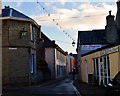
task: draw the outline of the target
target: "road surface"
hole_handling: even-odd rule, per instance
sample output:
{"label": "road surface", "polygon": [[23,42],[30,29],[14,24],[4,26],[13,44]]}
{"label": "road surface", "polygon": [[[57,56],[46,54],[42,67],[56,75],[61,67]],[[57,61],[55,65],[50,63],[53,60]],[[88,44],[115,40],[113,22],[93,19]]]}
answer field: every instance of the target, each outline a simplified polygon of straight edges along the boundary
{"label": "road surface", "polygon": [[60,81],[56,83],[53,83],[48,85],[42,86],[41,85],[33,86],[25,88],[15,88],[15,89],[13,88],[4,90],[4,94],[1,96],[77,96],[75,88],[72,83],[73,83],[73,80],[69,78],[65,78],[67,79]]}

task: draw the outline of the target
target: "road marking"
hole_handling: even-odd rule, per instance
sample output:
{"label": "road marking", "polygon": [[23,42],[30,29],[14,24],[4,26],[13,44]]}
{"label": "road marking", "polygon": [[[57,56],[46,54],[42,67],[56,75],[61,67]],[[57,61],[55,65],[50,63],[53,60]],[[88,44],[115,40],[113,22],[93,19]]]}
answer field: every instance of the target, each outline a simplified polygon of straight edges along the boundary
{"label": "road marking", "polygon": [[82,96],[75,86],[73,84],[73,87],[77,95],[78,96]]}

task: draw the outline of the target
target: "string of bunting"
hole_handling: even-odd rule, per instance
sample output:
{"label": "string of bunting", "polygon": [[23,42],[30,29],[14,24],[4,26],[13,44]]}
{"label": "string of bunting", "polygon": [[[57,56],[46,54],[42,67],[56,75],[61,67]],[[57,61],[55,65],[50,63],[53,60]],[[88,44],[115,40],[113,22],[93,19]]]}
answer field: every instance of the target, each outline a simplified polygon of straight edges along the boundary
{"label": "string of bunting", "polygon": [[39,7],[43,7],[42,8],[48,15],[52,20],[52,21],[56,23],[56,26],[59,26],[57,27],[63,31],[61,32],[64,32],[71,40],[72,38],[73,43],[72,41],[73,48],[75,44],[75,41],[66,31],[62,29],[62,25],[61,27],[60,25],[57,21],[56,19],[52,18],[52,16],[51,15],[41,3],[37,1],[37,5],[38,3]]}

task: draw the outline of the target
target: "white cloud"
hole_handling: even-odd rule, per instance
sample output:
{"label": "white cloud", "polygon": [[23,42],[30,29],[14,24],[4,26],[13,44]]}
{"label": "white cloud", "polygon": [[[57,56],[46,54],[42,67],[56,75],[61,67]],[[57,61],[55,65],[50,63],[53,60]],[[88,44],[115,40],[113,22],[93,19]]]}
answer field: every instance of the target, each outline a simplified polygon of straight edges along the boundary
{"label": "white cloud", "polygon": [[60,0],[60,2],[63,6],[65,4],[66,0]]}
{"label": "white cloud", "polygon": [[22,3],[23,2],[17,2],[16,7],[20,7]]}
{"label": "white cloud", "polygon": [[[89,4],[82,4],[78,7],[79,9],[80,10],[76,9],[59,9],[55,7],[54,8],[55,12],[56,10],[56,14],[51,14],[51,16],[46,15],[48,14],[37,16],[32,16],[38,23],[46,26],[55,26],[57,22],[58,24],[59,22],[60,27],[61,25],[63,29],[68,30],[85,30],[98,29],[105,28],[106,22],[106,16],[108,15],[108,11],[111,10],[112,10],[112,14],[116,15],[116,10],[117,10],[115,5],[109,5],[105,3],[102,3],[102,6],[100,6]],[[52,19],[55,19],[55,22],[52,21]]]}

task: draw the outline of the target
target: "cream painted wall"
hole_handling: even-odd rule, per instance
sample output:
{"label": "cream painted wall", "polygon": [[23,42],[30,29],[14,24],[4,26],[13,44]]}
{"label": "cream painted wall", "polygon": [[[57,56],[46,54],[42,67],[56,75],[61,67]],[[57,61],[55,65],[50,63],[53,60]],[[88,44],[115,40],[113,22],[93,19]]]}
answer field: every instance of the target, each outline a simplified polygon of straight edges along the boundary
{"label": "cream painted wall", "polygon": [[120,71],[120,46],[119,44],[119,48],[118,59],[119,57],[118,62],[118,71]]}
{"label": "cream painted wall", "polygon": [[109,55],[110,65],[110,78],[114,78],[115,76],[118,72],[118,63],[119,65],[118,61],[119,57],[118,59],[119,53],[119,52],[115,53]]}
{"label": "cream painted wall", "polygon": [[[88,75],[89,72],[90,73],[94,72],[93,71],[92,59],[95,58],[96,58],[100,57],[100,53],[101,51],[97,52],[96,52],[82,57],[81,60],[81,70],[82,80],[83,82],[87,82],[86,71]],[[120,72],[120,52],[116,52],[116,53],[109,54],[110,66],[110,78],[114,78],[114,77],[118,72],[119,70]],[[86,69],[85,60],[87,60],[87,72]],[[119,49],[120,51],[120,46]]]}
{"label": "cream painted wall", "polygon": [[[86,55],[86,56],[81,57],[81,76],[82,76],[82,80],[83,82],[89,82],[87,81],[88,73],[93,73],[93,64],[92,64],[92,60],[93,58],[97,58],[100,57],[100,52],[96,52],[92,54]],[[87,68],[86,68],[85,60],[87,61]],[[86,71],[86,69],[88,70]],[[86,73],[86,72],[88,72]],[[86,76],[87,75],[87,76]]]}

